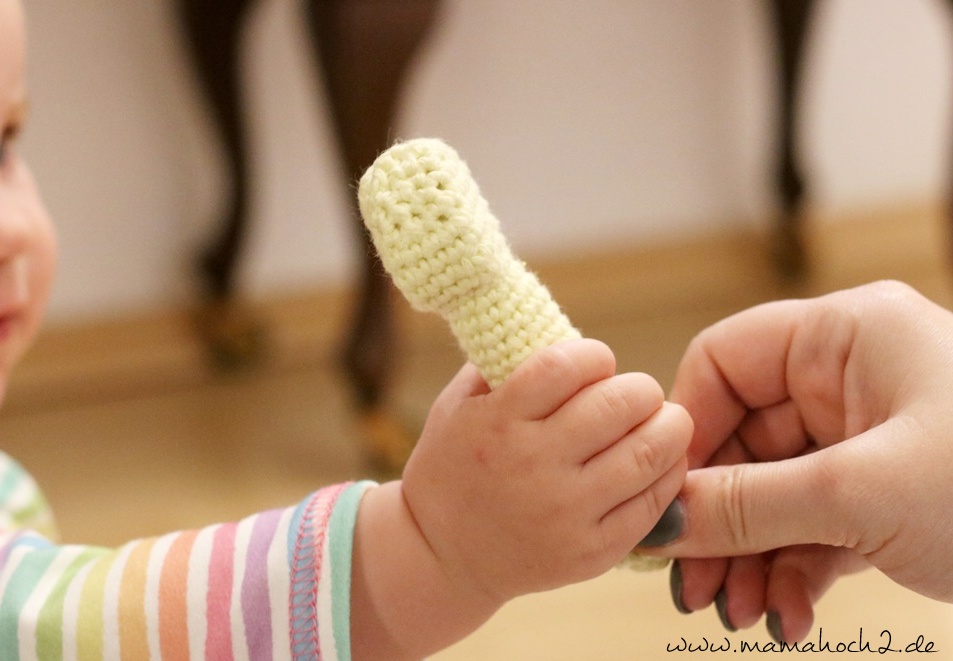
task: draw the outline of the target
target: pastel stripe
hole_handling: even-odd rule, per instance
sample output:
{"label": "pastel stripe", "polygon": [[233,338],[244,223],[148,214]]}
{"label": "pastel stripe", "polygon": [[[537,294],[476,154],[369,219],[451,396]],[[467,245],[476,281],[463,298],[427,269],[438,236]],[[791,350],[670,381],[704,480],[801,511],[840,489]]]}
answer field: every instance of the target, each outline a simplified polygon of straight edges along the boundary
{"label": "pastel stripe", "polygon": [[86,582],[96,564],[95,560],[82,567],[68,588],[64,597],[63,620],[63,661],[79,661],[79,611],[80,603]]}
{"label": "pastel stripe", "polygon": [[295,508],[288,530],[289,599],[289,626],[290,648],[293,660],[298,661],[303,645],[301,630],[306,619],[309,594],[307,590],[308,582],[314,580],[311,558],[311,543],[299,546],[303,525],[310,525],[310,517],[306,516],[306,512],[313,505],[310,497]]}
{"label": "pastel stripe", "polygon": [[24,474],[21,468],[11,459],[5,455],[0,454],[0,503],[7,500],[18,484],[23,478]]}
{"label": "pastel stripe", "polygon": [[235,530],[235,535],[233,547],[233,568],[231,588],[231,598],[229,606],[229,621],[231,628],[231,645],[234,661],[251,661],[248,656],[248,651],[241,600],[242,581],[246,570],[247,551],[256,516],[246,518],[239,522]]}
{"label": "pastel stripe", "polygon": [[2,595],[12,570],[8,562],[9,556],[17,541],[25,533],[19,532],[11,532],[0,535],[0,595]]}
{"label": "pastel stripe", "polygon": [[159,627],[160,651],[162,659],[187,659],[189,652],[188,629],[188,606],[186,596],[186,581],[190,554],[197,532],[191,531],[177,536],[171,545],[165,558],[159,584]]}
{"label": "pastel stripe", "polygon": [[64,615],[66,596],[69,587],[83,567],[90,565],[98,557],[107,553],[104,549],[73,546],[76,553],[70,565],[60,576],[56,584],[52,589],[38,615],[37,644],[37,656],[45,661],[61,661],[63,657],[64,631],[65,627]]}
{"label": "pastel stripe", "polygon": [[318,492],[302,503],[295,514],[289,534],[289,549],[292,555],[290,583],[291,587],[291,595],[289,603],[291,648],[294,661],[312,661],[317,659],[320,652],[316,622],[316,586],[319,573],[317,568],[314,523],[314,511],[321,508],[323,503],[333,496],[329,488]]}
{"label": "pastel stripe", "polygon": [[199,532],[194,542],[188,568],[187,591],[187,601],[189,605],[189,611],[193,614],[189,622],[189,643],[190,659],[204,659],[208,628],[205,616],[207,609],[209,567],[211,563],[213,545],[216,528],[205,528]]}
{"label": "pastel stripe", "polygon": [[180,537],[181,533],[163,535],[155,541],[149,560],[146,576],[144,599],[145,603],[144,610],[150,659],[162,659],[161,652],[160,619],[160,588],[163,568],[169,551],[175,541]]}
{"label": "pastel stripe", "polygon": [[13,555],[20,556],[3,592],[0,602],[0,650],[4,661],[20,661],[19,630],[19,618],[25,604],[55,557],[56,549],[31,549],[29,545],[25,545],[12,551],[10,561],[14,560]]}
{"label": "pastel stripe", "polygon": [[294,508],[288,508],[282,512],[268,553],[269,590],[270,600],[274,607],[271,612],[272,652],[273,659],[287,659],[291,648],[289,612],[285,605],[290,604],[291,592],[290,565],[287,560],[289,531],[292,518],[295,512]]}
{"label": "pastel stripe", "polygon": [[0,452],[0,532],[28,527],[52,537],[56,532],[49,506],[39,488],[31,476],[15,461]]}
{"label": "pastel stripe", "polygon": [[19,478],[9,493],[5,495],[2,504],[5,511],[12,513],[16,522],[20,523],[27,518],[24,514],[25,511],[31,510],[36,507],[37,496],[39,492],[37,485],[27,474],[23,473]]}
{"label": "pastel stripe", "polygon": [[326,598],[319,598],[319,622],[329,621],[331,628],[331,635],[337,657],[343,661],[351,661],[350,632],[350,602],[354,528],[361,501],[368,490],[375,486],[374,482],[364,481],[351,486],[340,495],[331,514],[328,526],[327,544],[323,556],[329,560],[325,564],[328,575],[327,583],[323,577],[318,590],[327,587]]}
{"label": "pastel stripe", "polygon": [[272,661],[272,644],[271,605],[268,581],[268,553],[280,521],[281,511],[264,512],[256,518],[250,541],[247,550],[243,580],[241,588],[241,606],[247,644],[248,656],[256,661]]}
{"label": "pastel stripe", "polygon": [[[317,491],[294,508],[264,512],[230,524],[132,542],[115,551],[82,546],[56,547],[33,533],[0,534],[0,661],[135,661],[151,659],[207,659],[217,661],[284,661],[289,658],[319,661],[350,661],[349,617],[350,559],[354,521],[359,502],[369,483],[338,485]],[[45,517],[42,497],[25,474],[8,488],[8,500],[0,505],[0,525],[12,503],[30,516]],[[0,452],[0,480],[6,479],[9,463]]]}
{"label": "pastel stripe", "polygon": [[111,660],[120,658],[119,619],[120,586],[128,558],[135,545],[131,543],[123,546],[116,552],[103,586],[103,658]]}
{"label": "pastel stripe", "polygon": [[80,596],[78,607],[78,615],[76,635],[77,641],[77,651],[79,661],[103,661],[104,603],[104,586],[116,554],[111,553],[96,560],[91,567]]}
{"label": "pastel stripe", "polygon": [[327,581],[331,571],[327,546],[330,542],[329,529],[330,518],[341,495],[346,492],[348,485],[340,485],[339,487],[328,489],[326,497],[321,499],[324,494],[320,492],[318,505],[313,511],[313,519],[312,528],[315,532],[314,541],[314,558],[316,574],[314,585],[314,621],[312,625],[315,633],[316,647],[315,654],[319,661],[323,659],[322,653],[326,651],[330,656],[322,661],[337,661],[338,657],[333,635],[330,629],[330,612],[323,619],[319,601],[321,595],[320,584]]}
{"label": "pastel stripe", "polygon": [[55,550],[55,555],[22,608],[19,619],[18,635],[20,642],[20,657],[22,661],[36,661],[40,658],[38,648],[39,644],[38,634],[42,609],[63,575],[73,563],[81,551],[78,547],[68,547]]}
{"label": "pastel stripe", "polygon": [[208,631],[206,645],[206,659],[213,661],[233,661],[231,634],[230,607],[232,594],[233,556],[237,524],[225,524],[217,529],[214,537],[212,557],[209,574],[207,611]]}
{"label": "pastel stripe", "polygon": [[139,661],[149,658],[149,646],[145,606],[146,582],[150,558],[156,539],[149,539],[138,543],[130,552],[121,581],[118,609],[118,625],[120,657],[123,661]]}
{"label": "pastel stripe", "polygon": [[0,550],[0,595],[5,594],[8,586],[19,564],[26,556],[30,547],[42,546],[45,542],[40,538],[35,537],[28,533],[20,532],[4,538],[4,545]]}

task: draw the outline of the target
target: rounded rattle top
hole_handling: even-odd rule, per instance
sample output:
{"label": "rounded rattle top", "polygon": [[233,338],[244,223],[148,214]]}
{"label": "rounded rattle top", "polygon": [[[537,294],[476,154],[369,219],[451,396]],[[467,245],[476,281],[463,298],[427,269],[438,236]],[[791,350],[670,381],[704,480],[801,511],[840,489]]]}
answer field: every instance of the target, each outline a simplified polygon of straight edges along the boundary
{"label": "rounded rattle top", "polygon": [[379,156],[360,181],[359,196],[360,209],[383,264],[396,285],[416,309],[436,312],[447,320],[462,349],[495,389],[520,363],[537,350],[561,340],[580,337],[543,285],[514,255],[463,159],[449,146],[437,139],[418,139],[396,144]]}
{"label": "rounded rattle top", "polygon": [[397,144],[381,154],[360,180],[359,199],[360,210],[384,266],[398,287],[414,307],[421,310],[449,313],[463,301],[506,276],[508,262],[514,258],[467,165],[453,149],[438,139],[416,139]]}

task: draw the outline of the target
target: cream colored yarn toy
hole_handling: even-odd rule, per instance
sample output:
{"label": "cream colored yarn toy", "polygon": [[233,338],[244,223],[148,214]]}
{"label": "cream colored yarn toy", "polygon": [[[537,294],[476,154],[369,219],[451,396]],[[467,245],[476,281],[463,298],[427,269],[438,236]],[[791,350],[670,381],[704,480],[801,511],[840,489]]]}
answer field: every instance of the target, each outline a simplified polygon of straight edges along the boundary
{"label": "cream colored yarn toy", "polygon": [[[396,144],[379,156],[360,180],[358,197],[361,212],[384,266],[399,289],[415,309],[437,313],[446,319],[465,354],[495,389],[515,368],[535,351],[559,341],[581,337],[544,286],[512,252],[465,162],[447,144],[435,139],[417,139]],[[668,560],[631,554],[623,564],[639,571],[665,567]]]}

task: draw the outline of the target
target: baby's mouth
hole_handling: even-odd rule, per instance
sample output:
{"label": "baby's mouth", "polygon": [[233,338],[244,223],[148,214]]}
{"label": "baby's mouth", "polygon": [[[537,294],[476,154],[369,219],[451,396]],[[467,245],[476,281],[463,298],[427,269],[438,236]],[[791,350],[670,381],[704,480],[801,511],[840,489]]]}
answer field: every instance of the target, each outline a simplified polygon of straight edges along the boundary
{"label": "baby's mouth", "polygon": [[6,266],[0,265],[0,341],[7,341],[13,333],[16,326],[21,319],[29,300],[29,292],[28,261],[26,256],[22,255],[12,259]]}
{"label": "baby's mouth", "polygon": [[26,255],[20,255],[9,259],[6,263],[0,260],[0,316],[4,316],[10,312],[22,308],[27,303],[29,295],[29,263]]}

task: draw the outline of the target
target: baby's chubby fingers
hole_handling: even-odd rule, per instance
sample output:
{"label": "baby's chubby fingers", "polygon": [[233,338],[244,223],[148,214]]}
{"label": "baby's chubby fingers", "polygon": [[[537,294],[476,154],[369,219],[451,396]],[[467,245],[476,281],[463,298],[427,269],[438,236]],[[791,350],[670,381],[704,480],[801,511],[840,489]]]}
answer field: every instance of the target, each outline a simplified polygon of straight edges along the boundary
{"label": "baby's chubby fingers", "polygon": [[676,494],[665,490],[648,493],[664,476],[671,483],[673,468],[680,477],[678,487],[684,482],[687,466],[685,455],[693,433],[693,423],[685,409],[678,405],[666,402],[645,421],[584,463],[581,475],[585,493],[596,500],[596,507],[606,513],[633,499],[644,496],[649,498],[644,509],[644,521],[638,526],[643,536],[649,532]]}
{"label": "baby's chubby fingers", "polygon": [[613,353],[604,343],[591,339],[580,339],[560,342],[542,349],[527,358],[494,392],[491,396],[499,400],[515,418],[525,420],[541,420],[550,416],[566,402],[584,388],[614,375],[616,367],[616,361]]}
{"label": "baby's chubby fingers", "polygon": [[599,517],[598,526],[602,543],[616,561],[645,542],[650,533],[654,544],[664,544],[681,532],[682,518],[680,505],[672,503],[684,483],[687,470],[686,450],[693,433],[693,424],[686,411],[679,405],[665,403],[643,423],[584,464],[578,481],[579,495]]}
{"label": "baby's chubby fingers", "polygon": [[[562,437],[572,441],[566,445],[567,458],[580,464],[588,462],[601,453],[618,444],[631,432],[660,412],[665,404],[664,392],[655,379],[645,373],[626,373],[612,376],[587,386],[570,398],[544,422],[552,437],[558,439]],[[651,428],[662,426],[660,418]],[[679,409],[687,417],[681,406],[671,405]],[[647,439],[650,433],[647,429],[643,435]],[[648,451],[655,454],[655,447],[650,447]],[[663,418],[668,419],[670,412]]]}

